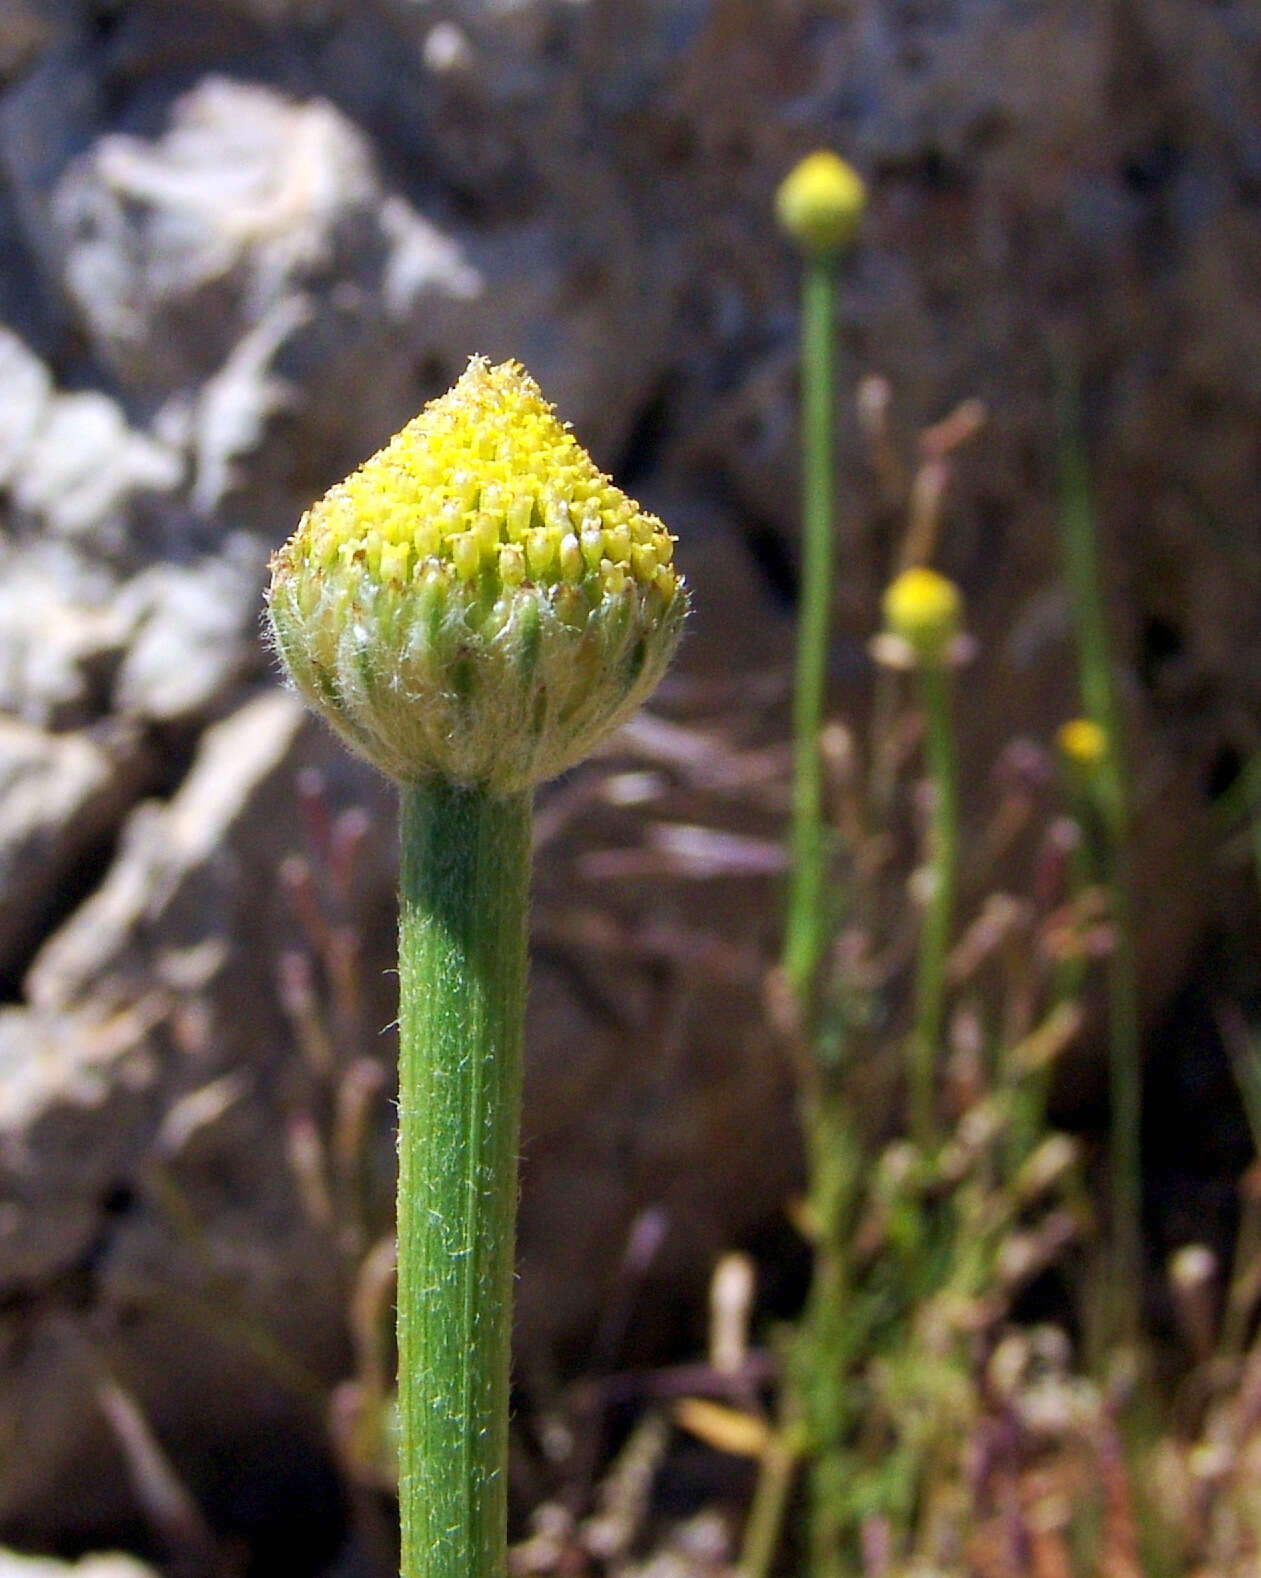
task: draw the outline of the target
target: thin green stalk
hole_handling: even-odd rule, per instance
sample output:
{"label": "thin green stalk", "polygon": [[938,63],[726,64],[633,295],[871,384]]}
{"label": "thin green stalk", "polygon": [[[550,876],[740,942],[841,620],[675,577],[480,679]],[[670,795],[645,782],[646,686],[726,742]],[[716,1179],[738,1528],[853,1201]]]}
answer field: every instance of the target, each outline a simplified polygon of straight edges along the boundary
{"label": "thin green stalk", "polygon": [[807,256],[804,269],[801,336],[803,549],[793,713],[794,761],[790,875],[783,964],[789,983],[803,1005],[814,992],[826,942],[825,890],[826,872],[822,766],[819,744],[825,697],[833,556],[833,437],[834,413],[833,330],[835,269],[832,257]]}
{"label": "thin green stalk", "polygon": [[520,364],[473,358],[458,382],[311,509],[273,559],[268,611],[272,638],[295,688],[349,746],[402,786],[398,1237],[399,1463],[403,1578],[504,1578],[512,1276],[523,1031],[532,787],[582,759],[648,696],[667,666],[689,605],[686,584],[673,566],[673,537],[597,470]]}
{"label": "thin green stalk", "polygon": [[[829,1100],[838,1087],[844,1035],[843,1011],[826,1039],[820,1032],[818,1013],[822,973],[835,898],[829,891],[820,737],[825,703],[833,560],[833,437],[835,414],[833,347],[837,263],[852,242],[867,199],[861,177],[834,154],[823,149],[801,160],[776,191],[776,217],[804,259],[801,335],[803,547],[793,711],[794,768],[789,880],[782,968],[800,1014],[800,1041],[803,1048],[801,1101],[816,1236],[814,1278],[810,1303],[794,1346],[795,1373],[785,1380],[785,1416],[804,1423],[804,1450],[811,1455],[813,1545],[820,1529],[818,1395],[843,1387],[844,1360],[838,1350],[825,1351],[819,1306],[835,1280],[830,1269],[838,1265],[835,1225],[843,1213],[833,1208],[831,1176],[844,1149],[848,1117]],[[781,1443],[765,1456],[747,1536],[744,1567],[747,1578],[764,1578],[777,1546],[797,1449]],[[833,1578],[829,1570],[816,1566],[815,1578]]]}
{"label": "thin green stalk", "polygon": [[929,891],[920,934],[916,986],[916,1018],[912,1037],[910,1076],[911,1133],[917,1144],[927,1152],[934,1146],[936,1130],[934,1083],[945,1018],[946,973],[957,882],[958,854],[958,769],[950,705],[948,670],[942,659],[924,656],[917,668],[924,721],[927,764],[933,795],[932,818],[929,833]]}
{"label": "thin green stalk", "polygon": [[859,1335],[854,1316],[850,1251],[855,1203],[861,1188],[863,1159],[844,1082],[831,1070],[822,1070],[806,1114],[809,1171],[811,1179],[810,1212],[814,1234],[814,1269],[801,1330],[800,1402],[809,1453],[810,1578],[845,1578],[845,1540],[848,1520],[840,1494],[847,1475],[849,1435],[854,1425],[852,1367]]}
{"label": "thin green stalk", "polygon": [[740,1578],[768,1578],[774,1562],[801,1453],[798,1431],[785,1426],[775,1433],[765,1448],[755,1492],[746,1523],[742,1545],[739,1569]]}
{"label": "thin green stalk", "polygon": [[[1013,1085],[1014,1116],[1010,1156],[1018,1167],[1044,1137],[1055,1069],[1055,1060],[1033,1070],[1020,1072]],[[1068,860],[1067,886],[1070,905],[1077,910],[1089,889],[1096,885],[1095,862],[1092,848],[1097,818],[1080,771],[1070,770],[1073,820],[1079,834]],[[1085,952],[1078,948],[1054,967],[1051,985],[1052,1001],[1060,1008],[1077,1003],[1087,971]]]}
{"label": "thin green stalk", "polygon": [[399,1268],[398,1309],[402,1578],[501,1578],[506,1571],[506,1470],[514,1231],[526,965],[531,802],[529,791],[503,796],[436,779],[402,789],[402,858],[400,911]]}
{"label": "thin green stalk", "polygon": [[1127,851],[1125,846],[1117,846],[1109,889],[1109,905],[1116,938],[1109,968],[1109,1010],[1111,1130],[1111,1184],[1115,1215],[1116,1257],[1114,1283],[1119,1329],[1123,1336],[1134,1337],[1138,1326],[1140,1281],[1142,1261],[1142,1188],[1141,1157],[1142,1088],[1137,979]]}
{"label": "thin green stalk", "polygon": [[[783,960],[785,973],[801,1010],[814,1061],[801,1092],[815,1239],[812,1287],[798,1340],[799,1392],[790,1405],[803,1412],[808,1451],[812,1578],[839,1578],[834,1486],[822,1473],[844,1436],[842,1399],[847,1387],[844,1334],[848,1320],[846,1236],[852,1193],[848,1116],[838,1075],[836,1047],[822,1057],[815,1011],[835,890],[829,891],[820,735],[825,703],[833,566],[835,381],[833,343],[836,255],[807,255],[804,268],[801,335],[803,548],[793,715],[794,763],[791,865]],[[795,1459],[782,1447],[765,1458],[746,1537],[745,1573],[762,1578],[777,1546]],[[843,1019],[838,1021],[835,1038],[843,1044]]]}
{"label": "thin green stalk", "polygon": [[1074,611],[1084,714],[1104,731],[1108,748],[1095,776],[1094,790],[1106,840],[1106,880],[1114,939],[1108,972],[1111,1197],[1114,1222],[1109,1304],[1118,1334],[1133,1338],[1138,1323],[1137,1294],[1141,1269],[1142,1174],[1141,1169],[1142,1090],[1137,975],[1129,849],[1129,788],[1125,770],[1119,705],[1109,645],[1097,527],[1079,432],[1075,393],[1066,380],[1061,396],[1059,448],[1061,519],[1067,577]]}

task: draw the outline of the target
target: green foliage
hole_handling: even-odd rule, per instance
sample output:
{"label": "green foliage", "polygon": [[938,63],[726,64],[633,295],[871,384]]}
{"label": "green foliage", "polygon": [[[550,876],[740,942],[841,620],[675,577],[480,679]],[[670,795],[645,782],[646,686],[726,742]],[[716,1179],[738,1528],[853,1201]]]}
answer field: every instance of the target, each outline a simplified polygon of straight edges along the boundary
{"label": "green foliage", "polygon": [[[1133,1309],[1138,1256],[1138,1043],[1128,891],[1128,806],[1093,515],[1077,442],[1066,425],[1061,451],[1067,573],[1077,615],[1085,720],[1063,732],[1075,858],[1065,862],[1059,892],[1041,906],[989,889],[985,835],[967,846],[961,825],[951,674],[968,655],[957,590],[922,562],[941,525],[917,518],[885,601],[885,632],[874,648],[886,666],[915,671],[911,719],[901,713],[893,677],[882,681],[870,765],[852,747],[837,828],[825,824],[819,771],[827,604],[819,590],[832,580],[830,437],[818,429],[832,405],[831,277],[808,260],[803,374],[806,540],[795,728],[796,787],[785,959],[811,1184],[801,1221],[814,1253],[814,1285],[789,1349],[774,1495],[758,1496],[744,1559],[745,1578],[765,1578],[775,1555],[767,1518],[785,1515],[783,1452],[790,1445],[805,1470],[812,1578],[838,1578],[859,1570],[874,1539],[898,1572],[914,1558],[937,1564],[985,1523],[986,1476],[969,1484],[963,1464],[1000,1411],[988,1360],[1001,1349],[1020,1293],[1092,1233],[1074,1145],[1045,1126],[1050,1072],[1081,1026],[1076,998],[1087,981],[1085,937],[1102,894],[1114,940],[1108,965],[1113,1112],[1109,1334],[1121,1334],[1120,1303]],[[925,796],[889,744],[910,722],[919,733],[928,810],[901,903],[890,903],[889,849],[901,846]],[[1124,1465],[1110,1511],[1087,1502],[1056,1536],[1099,1553],[1126,1545]],[[873,972],[870,961],[900,947],[909,929],[916,938],[908,1030],[896,1029],[906,971]],[[1073,1397],[1075,1381],[1061,1354],[1054,1373],[1064,1409],[1101,1419],[1102,1393]],[[1032,816],[1030,799],[1011,793],[994,818]],[[1028,1376],[1007,1379],[1009,1410]],[[845,946],[823,918],[843,915]],[[1035,1451],[1016,1428],[1016,1458]]]}

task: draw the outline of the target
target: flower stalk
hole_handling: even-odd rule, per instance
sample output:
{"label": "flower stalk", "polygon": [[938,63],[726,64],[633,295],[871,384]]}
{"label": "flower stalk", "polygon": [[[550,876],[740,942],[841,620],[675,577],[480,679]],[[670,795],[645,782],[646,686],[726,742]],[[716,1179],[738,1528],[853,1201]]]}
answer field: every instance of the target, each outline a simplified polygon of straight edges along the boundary
{"label": "flower stalk", "polygon": [[436,780],[402,789],[399,948],[400,1009],[398,1251],[401,1572],[443,1578],[503,1573],[506,1559],[506,1477],[513,1259],[525,992],[531,798],[528,790],[505,796]]}
{"label": "flower stalk", "polygon": [[[775,1557],[797,1463],[810,1459],[809,1510],[814,1578],[832,1578],[840,1559],[835,1484],[850,1419],[845,1349],[849,1321],[847,1236],[856,1187],[852,1119],[844,1101],[840,1054],[824,1045],[817,1024],[823,969],[838,901],[828,885],[828,831],[825,825],[821,737],[826,688],[833,566],[835,376],[833,347],[837,264],[854,237],[866,205],[866,188],[856,172],[831,152],[819,151],[802,160],[782,182],[775,198],[779,224],[803,256],[801,336],[802,565],[793,707],[793,781],[789,878],[781,965],[807,1054],[803,1060],[801,1102],[807,1150],[814,1267],[808,1308],[792,1355],[782,1423],[765,1453],[742,1552],[741,1578],[766,1578]],[[844,1044],[843,1012],[836,1033]]]}
{"label": "flower stalk", "polygon": [[962,602],[955,584],[927,567],[911,567],[895,579],[885,591],[884,606],[886,629],[915,669],[924,724],[924,744],[932,804],[925,871],[927,890],[918,948],[914,1025],[909,1052],[910,1131],[917,1145],[928,1155],[936,1141],[935,1078],[945,1021],[946,971],[954,912],[959,854],[958,763],[951,712],[949,676],[961,623]]}
{"label": "flower stalk", "polygon": [[1135,1290],[1141,1286],[1143,1197],[1141,1164],[1142,1078],[1136,945],[1130,865],[1130,788],[1123,754],[1120,707],[1109,642],[1097,524],[1079,431],[1076,391],[1065,377],[1059,399],[1059,475],[1064,563],[1074,614],[1083,716],[1097,729],[1104,746],[1090,776],[1089,792],[1104,835],[1103,866],[1114,942],[1108,964],[1108,1033],[1110,1124],[1109,1146],[1112,1243],[1107,1316],[1113,1335],[1131,1343],[1137,1335],[1141,1305]]}
{"label": "flower stalk", "polygon": [[827,869],[823,798],[823,768],[819,746],[825,699],[833,564],[835,382],[833,345],[837,263],[855,234],[866,203],[865,187],[857,174],[835,155],[823,150],[806,157],[783,181],[776,196],[780,224],[803,254],[801,337],[802,504],[802,564],[793,706],[793,789],[790,843],[790,871],[782,965],[800,1010],[811,1008],[827,943],[826,885]]}
{"label": "flower stalk", "polygon": [[672,566],[672,536],[600,473],[517,363],[494,367],[475,357],[457,385],[310,510],[273,561],[268,608],[275,645],[296,689],[354,750],[401,785],[398,1260],[399,1482],[403,1578],[504,1578],[513,1258],[526,973],[531,806],[534,785],[576,763],[636,708],[665,671],[687,608],[687,588]]}
{"label": "flower stalk", "polygon": [[806,259],[803,283],[801,338],[803,463],[802,470],[803,550],[797,653],[793,700],[793,791],[790,848],[790,876],[783,955],[784,971],[799,1002],[804,1002],[815,987],[826,942],[825,890],[826,872],[822,761],[819,746],[825,698],[833,551],[833,441],[834,407],[833,330],[835,271],[832,258],[811,256]]}
{"label": "flower stalk", "polygon": [[913,1035],[910,1126],[913,1139],[926,1152],[932,1149],[936,1137],[935,1076],[945,1023],[946,973],[955,905],[959,851],[958,763],[951,714],[949,672],[941,659],[925,659],[918,667],[918,682],[925,729],[925,752],[933,799],[929,835],[928,888],[919,944],[916,990],[916,1020]]}

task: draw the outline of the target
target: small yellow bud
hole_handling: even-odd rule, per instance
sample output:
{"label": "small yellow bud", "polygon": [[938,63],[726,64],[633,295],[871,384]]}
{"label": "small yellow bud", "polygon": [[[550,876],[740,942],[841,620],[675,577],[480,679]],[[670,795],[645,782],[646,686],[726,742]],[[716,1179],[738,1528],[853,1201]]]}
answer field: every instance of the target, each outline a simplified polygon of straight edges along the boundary
{"label": "small yellow bud", "polygon": [[1064,723],[1057,732],[1056,743],[1066,762],[1076,769],[1088,773],[1092,772],[1107,758],[1108,742],[1106,732],[1091,719],[1077,718]]}
{"label": "small yellow bud", "polygon": [[670,660],[687,606],[687,588],[672,566],[670,533],[601,474],[522,367],[474,358],[452,391],[430,404],[376,455],[310,509],[273,560],[268,609],[277,650],[299,692],[357,752],[398,781],[415,782],[434,775],[506,793],[526,788],[578,762],[650,694]]}
{"label": "small yellow bud", "polygon": [[904,641],[920,660],[940,661],[959,634],[962,615],[961,595],[954,583],[930,568],[919,566],[907,570],[897,577],[886,590],[883,601],[884,619],[888,632]]}
{"label": "small yellow bud", "polygon": [[776,196],[776,213],[781,228],[808,253],[824,256],[836,253],[848,246],[856,233],[866,207],[867,195],[864,181],[853,168],[831,151],[820,150],[804,158],[780,184]]}

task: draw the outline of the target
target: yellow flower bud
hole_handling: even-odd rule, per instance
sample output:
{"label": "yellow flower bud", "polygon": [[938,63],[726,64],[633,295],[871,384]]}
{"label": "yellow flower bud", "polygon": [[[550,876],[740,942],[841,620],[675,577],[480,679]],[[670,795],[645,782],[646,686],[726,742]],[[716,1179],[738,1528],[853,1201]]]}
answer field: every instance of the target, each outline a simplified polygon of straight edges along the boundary
{"label": "yellow flower bud", "polygon": [[884,618],[887,630],[907,644],[921,660],[938,661],[943,658],[959,633],[962,615],[962,598],[954,583],[930,568],[919,566],[907,570],[897,577],[886,590],[883,601]]}
{"label": "yellow flower bud", "polygon": [[1063,724],[1057,732],[1056,742],[1062,756],[1070,766],[1089,775],[1107,758],[1108,742],[1106,731],[1093,721],[1085,718],[1075,718]]}
{"label": "yellow flower bud", "polygon": [[780,184],[776,196],[776,213],[781,228],[808,253],[824,256],[836,253],[848,246],[856,233],[866,207],[867,195],[864,182],[855,170],[831,151],[820,150],[804,158]]}
{"label": "yellow flower bud", "polygon": [[659,519],[645,513],[601,474],[520,365],[474,358],[453,389],[430,404],[376,455],[305,513],[294,534],[273,558],[268,608],[275,645],[297,690],[356,751],[398,781],[415,782],[434,775],[508,794],[570,767],[630,714],[654,688],[671,657],[687,606],[687,587],[671,565],[672,539]]}

